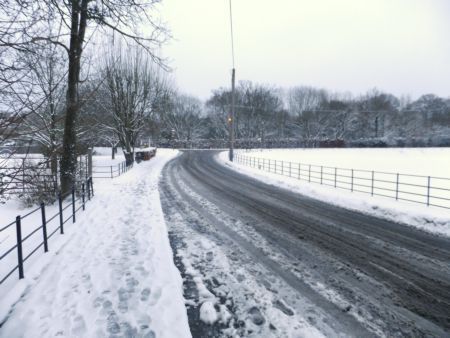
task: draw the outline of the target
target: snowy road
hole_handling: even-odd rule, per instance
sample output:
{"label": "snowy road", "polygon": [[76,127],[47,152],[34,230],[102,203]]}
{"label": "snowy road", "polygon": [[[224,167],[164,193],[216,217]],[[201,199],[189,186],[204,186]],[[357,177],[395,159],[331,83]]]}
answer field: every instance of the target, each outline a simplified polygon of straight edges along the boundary
{"label": "snowy road", "polygon": [[358,336],[449,336],[450,329],[450,240],[425,233],[412,228],[329,205],[249,178],[217,163],[213,151],[188,151],[166,165],[160,185],[162,204],[169,230],[176,263],[183,276],[192,336],[212,335],[219,336]]}

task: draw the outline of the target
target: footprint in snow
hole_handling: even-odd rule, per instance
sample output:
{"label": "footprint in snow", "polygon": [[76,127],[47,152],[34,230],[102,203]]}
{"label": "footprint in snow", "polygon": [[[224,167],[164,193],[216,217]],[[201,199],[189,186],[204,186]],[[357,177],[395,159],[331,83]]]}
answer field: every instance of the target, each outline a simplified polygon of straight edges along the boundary
{"label": "footprint in snow", "polygon": [[120,332],[120,326],[118,322],[118,318],[115,312],[113,311],[111,311],[107,319],[107,327],[106,329],[108,333],[112,334],[116,334]]}
{"label": "footprint in snow", "polygon": [[265,319],[262,314],[259,308],[255,307],[250,308],[248,312],[253,323],[259,326],[265,323]]}
{"label": "footprint in snow", "polygon": [[148,300],[151,293],[151,289],[147,288],[146,288],[142,290],[141,295],[141,301],[146,301]]}
{"label": "footprint in snow", "polygon": [[154,293],[153,292],[150,298],[149,303],[149,304],[153,306],[154,305],[158,302],[161,296],[162,292],[163,291],[159,288],[157,288]]}
{"label": "footprint in snow", "polygon": [[73,320],[72,327],[72,333],[77,336],[83,336],[86,330],[86,325],[84,320],[82,316],[81,315],[77,315]]}
{"label": "footprint in snow", "polygon": [[293,316],[294,314],[293,310],[286,305],[280,300],[275,300],[277,301],[273,302],[274,307],[278,308],[281,311],[285,314],[289,316]]}

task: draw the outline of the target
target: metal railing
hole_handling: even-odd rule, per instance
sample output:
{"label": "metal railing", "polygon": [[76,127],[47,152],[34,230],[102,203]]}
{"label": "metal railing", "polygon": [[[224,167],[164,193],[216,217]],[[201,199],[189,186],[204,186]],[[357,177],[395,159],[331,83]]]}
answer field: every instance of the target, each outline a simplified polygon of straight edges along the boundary
{"label": "metal railing", "polygon": [[[4,252],[0,253],[0,268],[7,258],[16,251],[17,253],[17,264],[3,276],[0,276],[0,285],[4,283],[14,272],[18,271],[19,280],[24,278],[24,263],[42,247],[44,252],[48,252],[49,248],[48,241],[52,237],[58,232],[64,235],[64,225],[69,221],[76,222],[76,214],[81,208],[84,212],[86,203],[94,196],[94,192],[92,178],[88,178],[87,180],[78,185],[78,190],[74,187],[64,195],[58,194],[57,199],[57,212],[48,219],[47,216],[48,207],[43,203],[38,207],[23,215],[18,215],[14,221],[0,228],[0,240],[8,236],[1,236],[8,232],[12,233],[15,232],[16,242]],[[40,212],[41,220],[39,227],[31,229],[24,229],[22,222],[34,214]],[[24,252],[24,243],[31,247],[28,252]],[[39,232],[41,233],[42,242],[36,237]],[[2,247],[2,241],[0,241],[0,250]],[[27,234],[23,236],[25,230],[27,230]]]}
{"label": "metal railing", "polygon": [[126,172],[133,167],[133,163],[127,166],[125,161],[122,162],[115,165],[93,165],[92,174],[93,174],[93,178],[114,178],[119,176]]}
{"label": "metal railing", "polygon": [[[56,194],[59,188],[60,160],[58,157],[52,165],[52,159],[41,156],[28,156],[26,157],[14,157],[10,159],[0,167],[0,195],[21,195],[25,193],[32,193],[38,191],[42,191],[50,195]],[[75,174],[76,180],[85,180],[89,177],[88,172],[88,155],[81,155],[77,157],[77,165],[75,169]],[[51,166],[54,166],[53,171]]]}
{"label": "metal railing", "polygon": [[354,192],[366,193],[372,196],[379,196],[442,208],[450,209],[450,178],[404,174],[387,172],[343,168],[276,160],[254,157],[237,153],[236,152],[235,157],[236,162],[244,165],[260,169],[268,172],[306,181],[310,183],[315,183],[349,191]]}

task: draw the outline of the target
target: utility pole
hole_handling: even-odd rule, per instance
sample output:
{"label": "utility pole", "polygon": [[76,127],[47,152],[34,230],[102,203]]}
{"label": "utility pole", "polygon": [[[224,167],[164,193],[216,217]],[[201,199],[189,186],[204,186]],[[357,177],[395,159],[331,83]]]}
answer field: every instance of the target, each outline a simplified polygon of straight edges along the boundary
{"label": "utility pole", "polygon": [[233,162],[234,156],[234,137],[235,139],[234,130],[235,106],[235,68],[233,68],[232,71],[232,81],[231,102],[231,107],[230,114],[228,119],[229,125],[229,160]]}
{"label": "utility pole", "polygon": [[234,131],[235,109],[235,70],[234,47],[234,36],[233,29],[232,6],[232,0],[229,0],[230,27],[231,39],[231,44],[232,66],[232,80],[231,103],[231,107],[230,114],[228,118],[229,128],[229,160],[232,162],[234,158],[234,137],[235,139]]}

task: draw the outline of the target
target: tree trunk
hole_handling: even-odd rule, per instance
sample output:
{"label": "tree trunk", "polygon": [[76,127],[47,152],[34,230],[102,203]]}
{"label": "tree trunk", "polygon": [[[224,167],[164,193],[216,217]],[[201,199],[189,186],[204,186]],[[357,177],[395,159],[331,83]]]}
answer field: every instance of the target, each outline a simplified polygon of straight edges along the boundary
{"label": "tree trunk", "polygon": [[127,166],[131,165],[134,161],[134,153],[132,152],[125,152],[124,154],[126,163],[126,167]]}
{"label": "tree trunk", "polygon": [[[62,153],[60,174],[61,176],[61,189],[63,193],[68,192],[74,184],[75,178],[76,160],[77,162],[76,149],[76,140],[75,123],[78,111],[77,92],[77,82],[79,70],[78,66],[79,64],[76,53],[71,51],[69,58],[68,88],[67,93],[67,104],[64,129]],[[72,46],[72,40],[71,42],[71,48]]]}
{"label": "tree trunk", "polygon": [[72,0],[71,15],[71,29],[70,44],[68,54],[69,63],[68,64],[68,76],[67,103],[64,130],[60,173],[61,177],[61,191],[63,194],[69,191],[75,183],[75,176],[77,160],[76,147],[76,120],[79,109],[78,96],[78,86],[80,71],[80,61],[87,20],[87,6],[88,0]]}

